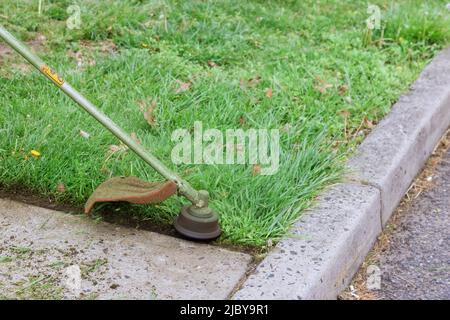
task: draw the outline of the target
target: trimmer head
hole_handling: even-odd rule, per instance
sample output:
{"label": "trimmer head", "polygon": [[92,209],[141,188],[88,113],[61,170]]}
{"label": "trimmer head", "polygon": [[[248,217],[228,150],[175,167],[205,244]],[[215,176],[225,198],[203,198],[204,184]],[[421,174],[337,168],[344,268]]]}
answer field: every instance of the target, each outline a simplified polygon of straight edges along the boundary
{"label": "trimmer head", "polygon": [[174,223],[174,226],[177,231],[188,238],[199,240],[209,240],[217,238],[221,233],[218,216],[213,210],[208,207],[198,208],[193,205],[188,206],[184,206],[180,214],[176,219]]}

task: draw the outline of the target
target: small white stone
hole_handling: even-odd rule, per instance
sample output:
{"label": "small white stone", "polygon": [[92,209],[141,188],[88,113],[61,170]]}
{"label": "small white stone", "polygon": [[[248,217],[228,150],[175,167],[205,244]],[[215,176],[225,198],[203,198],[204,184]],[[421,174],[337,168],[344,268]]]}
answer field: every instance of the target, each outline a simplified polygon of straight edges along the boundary
{"label": "small white stone", "polygon": [[77,297],[80,295],[81,291],[81,270],[79,266],[80,265],[71,265],[64,270],[64,277],[63,281],[64,285],[73,295]]}

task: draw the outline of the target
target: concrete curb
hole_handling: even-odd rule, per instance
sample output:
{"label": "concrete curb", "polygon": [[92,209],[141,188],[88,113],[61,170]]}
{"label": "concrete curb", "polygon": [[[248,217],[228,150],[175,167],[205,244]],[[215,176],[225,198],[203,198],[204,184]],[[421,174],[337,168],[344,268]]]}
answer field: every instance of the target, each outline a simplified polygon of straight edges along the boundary
{"label": "concrete curb", "polygon": [[233,299],[334,299],[349,283],[387,221],[404,195],[413,180],[450,124],[450,48],[440,53],[425,69],[411,88],[410,92],[400,98],[391,111],[369,135],[360,146],[357,153],[348,163],[350,173],[348,182],[336,185],[321,195],[319,202],[314,208],[305,213],[290,231],[290,236],[283,239],[246,280],[235,294]]}

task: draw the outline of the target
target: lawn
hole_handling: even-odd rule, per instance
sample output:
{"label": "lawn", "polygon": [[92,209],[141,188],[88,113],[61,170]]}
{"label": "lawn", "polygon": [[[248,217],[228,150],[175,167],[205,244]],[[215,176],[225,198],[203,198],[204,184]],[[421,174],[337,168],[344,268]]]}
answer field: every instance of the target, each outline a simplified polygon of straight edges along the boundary
{"label": "lawn", "polygon": [[[450,32],[450,11],[445,8],[447,0],[421,1],[406,0],[392,1],[370,1],[381,9],[381,29],[369,30],[365,24],[369,14],[367,1],[342,0],[274,1],[133,1],[43,0],[40,13],[37,0],[1,0],[0,5],[0,24],[28,43],[70,83],[161,159],[198,189],[210,190],[211,206],[219,213],[223,232],[219,242],[255,246],[278,240],[324,188],[339,181],[344,174],[343,165],[356,146],[408,88],[429,60],[448,43]],[[0,42],[0,182],[4,188],[22,187],[79,207],[99,183],[112,176],[133,175],[151,181],[162,179],[130,151],[124,150],[116,139],[35,71],[27,68],[21,57],[8,51]],[[171,162],[172,132],[179,128],[192,129],[195,121],[202,121],[204,129],[280,129],[281,150],[279,171],[274,175],[263,176],[251,165],[176,165]],[[157,206],[132,206],[134,214],[157,223],[170,223],[178,213],[183,200],[175,196]],[[81,8],[81,29],[67,29],[68,7],[75,3]],[[39,150],[40,156],[32,157],[31,150]]]}

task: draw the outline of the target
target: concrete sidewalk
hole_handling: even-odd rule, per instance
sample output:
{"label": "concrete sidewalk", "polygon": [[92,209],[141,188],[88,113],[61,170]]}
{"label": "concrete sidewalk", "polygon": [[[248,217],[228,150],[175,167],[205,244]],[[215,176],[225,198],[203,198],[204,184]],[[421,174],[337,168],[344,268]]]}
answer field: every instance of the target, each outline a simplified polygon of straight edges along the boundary
{"label": "concrete sidewalk", "polygon": [[[183,240],[147,231],[133,229],[102,222],[97,223],[84,215],[74,215],[46,209],[8,200],[0,199],[0,298],[12,298],[57,299],[61,298],[100,299],[226,299],[240,280],[245,274],[252,259],[251,255],[227,250],[217,247]],[[76,283],[81,280],[80,286]]]}

